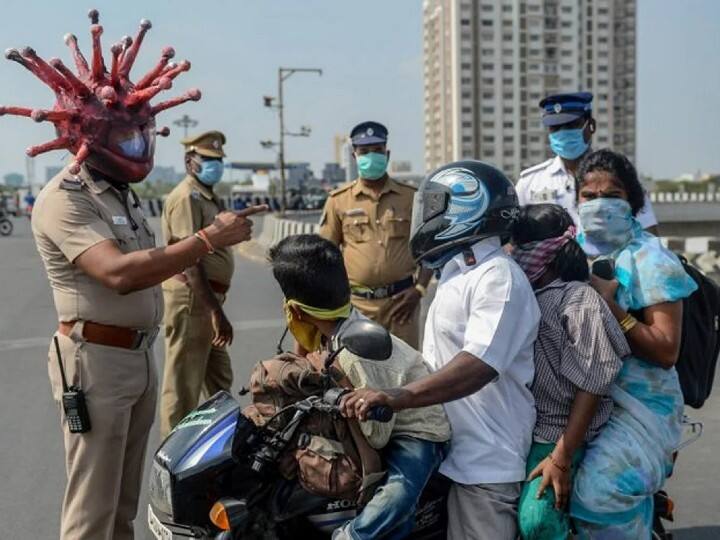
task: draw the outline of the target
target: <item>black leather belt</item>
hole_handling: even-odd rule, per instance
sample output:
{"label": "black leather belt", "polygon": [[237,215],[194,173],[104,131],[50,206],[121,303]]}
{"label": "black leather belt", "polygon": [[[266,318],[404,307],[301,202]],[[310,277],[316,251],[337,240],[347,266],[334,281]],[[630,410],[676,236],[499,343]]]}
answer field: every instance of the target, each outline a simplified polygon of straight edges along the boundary
{"label": "black leather belt", "polygon": [[373,289],[365,287],[351,287],[352,295],[368,299],[383,299],[391,297],[406,289],[411,288],[414,284],[414,278],[411,276],[386,286],[378,287]]}

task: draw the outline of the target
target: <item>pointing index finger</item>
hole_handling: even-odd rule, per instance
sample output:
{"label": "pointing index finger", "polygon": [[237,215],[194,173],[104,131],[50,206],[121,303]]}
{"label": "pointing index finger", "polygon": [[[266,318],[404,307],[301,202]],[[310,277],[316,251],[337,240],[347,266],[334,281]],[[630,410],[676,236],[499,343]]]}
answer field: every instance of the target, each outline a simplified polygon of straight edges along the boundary
{"label": "pointing index finger", "polygon": [[261,205],[251,206],[239,211],[235,211],[235,215],[242,217],[247,217],[256,214],[265,212],[269,210],[269,206],[265,204]]}

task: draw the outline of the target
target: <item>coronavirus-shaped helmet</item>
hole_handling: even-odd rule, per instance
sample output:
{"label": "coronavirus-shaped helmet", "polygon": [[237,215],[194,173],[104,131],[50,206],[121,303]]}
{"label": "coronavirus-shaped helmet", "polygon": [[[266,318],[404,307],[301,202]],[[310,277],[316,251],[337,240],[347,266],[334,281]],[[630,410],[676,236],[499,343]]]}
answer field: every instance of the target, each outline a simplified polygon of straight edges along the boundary
{"label": "coronavirus-shaped helmet", "polygon": [[176,64],[170,62],[176,52],[170,47],[163,48],[158,64],[136,83],[130,82],[130,73],[146,32],[152,27],[150,21],[142,20],[135,39],[127,36],[111,47],[112,61],[109,73],[102,55],[101,35],[103,31],[97,10],[91,10],[88,15],[91,21],[92,55],[90,66],[80,50],[75,35],[67,34],[64,39],[71,51],[76,66],[77,74],[68,69],[60,59],[54,58],[47,62],[38,56],[32,48],[8,49],[5,54],[6,58],[17,62],[30,71],[55,92],[56,102],[52,110],[34,109],[22,107],[0,107],[0,115],[7,114],[30,117],[37,122],[50,121],[56,126],[57,138],[44,144],[29,147],[25,152],[31,157],[53,150],[66,149],[76,157],[70,167],[72,173],[77,175],[83,162],[118,181],[137,182],[146,177],[153,167],[155,134],[167,136],[168,128],[156,131],[155,117],[159,112],[190,100],[197,101],[201,95],[199,90],[192,89],[180,96],[154,105],[148,103],[158,93],[171,87],[173,80],[181,73],[190,69],[190,63],[186,61]]}

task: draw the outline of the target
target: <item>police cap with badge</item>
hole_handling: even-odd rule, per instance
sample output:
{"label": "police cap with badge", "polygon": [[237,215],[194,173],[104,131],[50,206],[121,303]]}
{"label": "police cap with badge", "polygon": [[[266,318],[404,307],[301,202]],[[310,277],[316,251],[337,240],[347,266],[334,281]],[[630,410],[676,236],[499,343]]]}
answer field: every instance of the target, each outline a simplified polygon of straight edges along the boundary
{"label": "police cap with badge", "polygon": [[558,94],[545,97],[539,104],[539,107],[543,109],[542,123],[547,127],[562,125],[573,122],[580,118],[591,115],[592,107],[593,94],[589,92],[578,92],[576,93]]}
{"label": "police cap with badge", "polygon": [[185,154],[194,152],[204,157],[220,159],[226,156],[222,146],[226,143],[226,137],[221,131],[208,131],[196,136],[188,137],[180,141],[185,147]]}
{"label": "police cap with badge", "polygon": [[388,131],[386,127],[378,122],[370,121],[366,121],[357,125],[351,130],[350,137],[353,146],[365,146],[382,144],[384,145],[387,143]]}

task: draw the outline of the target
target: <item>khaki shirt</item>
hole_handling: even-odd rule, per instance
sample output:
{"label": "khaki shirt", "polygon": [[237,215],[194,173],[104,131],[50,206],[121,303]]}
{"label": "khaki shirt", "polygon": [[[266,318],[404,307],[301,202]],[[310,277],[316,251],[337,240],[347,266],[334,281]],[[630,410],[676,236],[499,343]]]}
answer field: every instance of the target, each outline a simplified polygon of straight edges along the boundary
{"label": "khaki shirt", "polygon": [[38,195],[32,219],[32,228],[38,250],[45,266],[52,290],[59,320],[66,322],[82,320],[135,329],[150,329],[159,325],[163,315],[162,289],[158,286],[122,295],[106,287],[73,264],[76,258],[93,246],[106,240],[113,240],[122,252],[126,253],[155,247],[155,235],[145,218],[140,205],[136,207],[133,195],[126,191],[127,201],[123,203],[123,194],[101,178],[94,179],[84,167],[77,176],[70,174],[66,168],[49,182]]}
{"label": "khaki shirt", "polygon": [[[168,196],[163,209],[162,220],[162,228],[165,242],[169,245],[192,235],[199,230],[212,224],[217,214],[224,209],[219,198],[206,186],[193,177],[188,175],[176,186]],[[234,269],[234,261],[231,247],[216,248],[214,253],[205,255],[201,260],[204,269],[208,279],[230,286]]]}
{"label": "khaki shirt", "polygon": [[320,225],[319,234],[336,244],[342,249],[350,284],[374,288],[389,285],[412,275],[416,267],[409,248],[410,226],[415,188],[388,178],[378,197],[359,180],[339,188],[331,193],[326,203]]}
{"label": "khaki shirt", "polygon": [[[354,388],[397,388],[422,378],[430,374],[430,369],[420,353],[398,338],[392,336],[393,350],[391,357],[386,360],[379,361],[362,358],[345,349],[338,355],[338,362]],[[402,410],[395,414],[390,422],[384,423],[373,421],[361,422],[361,428],[371,446],[378,449],[384,447],[392,436],[406,435],[433,442],[443,442],[449,440],[451,435],[450,424],[441,404],[427,407]]]}

